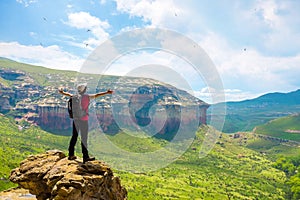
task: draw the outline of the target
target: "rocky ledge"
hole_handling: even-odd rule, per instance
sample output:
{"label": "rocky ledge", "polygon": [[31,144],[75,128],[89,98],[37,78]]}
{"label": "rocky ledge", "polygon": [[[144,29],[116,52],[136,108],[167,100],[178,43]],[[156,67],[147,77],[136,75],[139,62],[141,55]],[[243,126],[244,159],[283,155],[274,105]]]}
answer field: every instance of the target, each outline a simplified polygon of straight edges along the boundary
{"label": "rocky ledge", "polygon": [[114,176],[112,170],[107,165],[102,162],[97,160],[95,161],[88,162],[84,164],[79,160],[68,160],[66,156],[63,152],[56,150],[52,150],[45,153],[31,156],[21,162],[20,167],[15,169],[11,173],[10,180],[25,189],[28,189],[31,194],[35,195],[38,200],[84,200],[119,200],[127,199],[127,192],[125,188],[121,186],[119,177]]}

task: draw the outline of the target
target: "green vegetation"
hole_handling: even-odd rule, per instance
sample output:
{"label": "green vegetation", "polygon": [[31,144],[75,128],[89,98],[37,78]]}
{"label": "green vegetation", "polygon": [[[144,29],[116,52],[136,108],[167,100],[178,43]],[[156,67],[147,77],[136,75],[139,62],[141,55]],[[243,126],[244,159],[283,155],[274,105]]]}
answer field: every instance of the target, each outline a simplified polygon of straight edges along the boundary
{"label": "green vegetation", "polygon": [[[57,87],[63,85],[67,86],[76,81],[81,81],[81,79],[87,80],[93,77],[98,81],[100,76],[102,82],[113,84],[111,83],[116,82],[111,80],[116,80],[119,78],[116,76],[112,76],[108,75],[102,76],[98,74],[85,74],[74,71],[58,70],[46,68],[44,67],[31,65],[17,62],[12,60],[0,58],[0,69],[5,70],[12,70],[23,73],[27,76],[31,78],[35,85],[38,85],[42,87],[47,86],[53,86]],[[0,77],[0,83],[6,86],[11,86],[20,80],[7,80]],[[96,82],[91,79],[89,83],[90,88],[92,88],[94,84],[98,84],[96,80]],[[109,87],[114,85],[106,85]],[[23,79],[22,75],[20,78]]]}
{"label": "green vegetation", "polygon": [[246,114],[247,113],[243,114],[242,113],[236,114],[229,114],[225,116],[225,121],[223,129],[224,132],[228,133],[232,133],[240,131],[250,131],[256,126],[266,123],[271,120],[275,118],[268,115],[265,115],[265,113],[253,113],[249,112]]}
{"label": "green vegetation", "polygon": [[[116,174],[121,177],[122,183],[127,189],[129,193],[129,199],[285,199],[288,192],[288,187],[286,184],[286,175],[281,171],[273,167],[273,162],[267,157],[258,152],[251,150],[243,145],[238,145],[239,142],[226,134],[222,134],[214,148],[207,156],[201,159],[199,157],[199,151],[208,127],[202,127],[197,133],[194,141],[187,151],[174,162],[168,166],[155,171],[144,173],[131,173],[125,171],[115,170]],[[141,138],[134,138],[130,135],[122,133],[114,136],[106,136],[113,143],[110,145],[116,145],[130,152],[151,152],[166,145],[167,141],[163,141],[153,138],[143,138],[143,143]],[[110,156],[114,156],[116,161],[123,162],[125,166],[129,161],[125,159],[120,155],[103,151],[100,156],[105,159]],[[147,163],[141,163],[140,168],[147,169]],[[162,153],[159,157],[165,157]]]}
{"label": "green vegetation", "polygon": [[[202,127],[197,133],[195,139],[190,147],[181,157],[168,166],[155,171],[137,174],[129,172],[113,169],[116,175],[121,177],[122,184],[126,187],[128,191],[129,199],[254,199],[285,199],[292,188],[287,184],[287,180],[294,182],[296,178],[288,179],[285,173],[274,167],[274,163],[258,152],[249,149],[245,146],[238,145],[235,140],[224,133],[209,155],[201,159],[199,157],[199,151],[208,127]],[[1,174],[0,191],[14,186],[7,180],[11,170],[19,165],[20,161],[30,154],[34,154],[51,149],[61,149],[65,150],[70,137],[58,136],[47,133],[34,126],[20,131],[15,123],[2,115],[0,118],[0,141],[2,148],[0,152],[1,158],[0,163]],[[161,147],[166,145],[167,141],[151,138],[138,138],[121,133],[114,136],[107,136],[111,142],[131,152],[149,152],[154,151]],[[80,150],[79,146],[76,150]]]}
{"label": "green vegetation", "polygon": [[152,152],[158,150],[167,144],[167,141],[154,138],[145,136],[144,137],[140,137],[141,134],[144,134],[142,133],[136,133],[136,135],[132,134],[130,135],[123,133],[125,132],[121,132],[114,136],[111,136],[107,135],[107,136],[109,140],[120,148],[127,151],[141,153]]}
{"label": "green vegetation", "polygon": [[291,199],[296,200],[300,199],[300,174],[298,173],[300,169],[300,157],[299,155],[295,157],[281,157],[275,162],[273,166],[276,168],[281,170],[285,172],[285,173],[288,178],[286,182],[290,187],[290,190],[288,194],[288,198]]}
{"label": "green vegetation", "polygon": [[269,138],[268,136],[258,135],[252,132],[239,132],[240,137],[236,138],[235,139],[233,134],[230,135],[231,139],[231,143],[235,145],[242,146],[255,151],[259,153],[263,156],[269,158],[267,159],[275,162],[278,158],[287,156],[288,157],[294,157],[300,155],[300,149],[298,145],[294,142],[292,141],[286,141],[281,139],[275,138]]}
{"label": "green vegetation", "polygon": [[[266,95],[253,101],[246,101],[239,103],[228,103],[228,111],[225,124],[225,132],[250,131],[256,126],[256,134],[244,132],[236,139],[233,135],[223,134],[218,140],[211,152],[204,158],[199,159],[199,152],[208,128],[204,126],[199,129],[191,146],[175,161],[169,165],[160,169],[144,173],[131,172],[125,171],[128,160],[125,156],[121,157],[108,151],[109,146],[103,148],[102,154],[95,153],[95,157],[99,155],[102,160],[112,157],[119,162],[122,161],[125,167],[124,171],[112,168],[116,175],[120,176],[122,183],[128,191],[129,199],[266,199],[300,199],[300,183],[299,162],[300,148],[293,143],[266,137],[269,136],[291,140],[300,141],[300,133],[296,133],[300,128],[300,115],[272,120],[276,118],[300,111],[299,105],[295,105],[299,91],[291,94],[289,99],[283,94]],[[22,114],[12,111],[5,116],[0,114],[0,176],[0,191],[16,186],[8,181],[11,170],[19,166],[20,162],[30,154],[35,154],[52,149],[60,149],[66,152],[70,137],[50,134],[27,122],[19,122],[19,126],[14,122],[14,117]],[[90,145],[91,149],[98,150],[97,146],[103,146],[103,137],[110,141],[110,145],[115,145],[126,152],[139,153],[155,152],[168,145],[168,141],[146,136],[140,133],[108,135],[100,134],[99,138],[94,131],[89,134],[96,141]],[[50,86],[55,87],[69,84],[78,76],[77,72],[64,72],[20,63],[0,58],[0,66],[1,70],[9,69],[18,71],[26,74],[25,78],[29,78],[32,83],[41,86]],[[117,78],[112,76],[104,76],[98,84],[106,88],[113,88],[113,84]],[[5,86],[10,87],[17,81],[22,84],[23,80],[14,81],[0,77],[0,83]],[[149,163],[142,162],[140,168],[147,169]],[[169,156],[160,151],[159,156],[163,159]],[[80,150],[80,142],[76,148],[77,155],[81,155]],[[178,148],[183,144],[177,143]],[[108,162],[113,166],[114,162]],[[259,134],[268,135],[263,137]]]}
{"label": "green vegetation", "polygon": [[[144,174],[134,174],[126,172],[117,172],[129,193],[129,199],[284,199],[288,187],[284,184],[286,179],[284,173],[272,167],[272,162],[258,153],[242,146],[234,145],[228,135],[224,135],[209,155],[201,159],[199,157],[199,149],[203,140],[203,135],[206,131],[203,127],[198,133],[191,147],[176,161],[170,165],[157,171]],[[122,137],[123,141],[126,138]]]}
{"label": "green vegetation", "polygon": [[[277,118],[294,114],[300,113],[300,90],[295,91],[287,93],[272,93],[266,94],[255,99],[248,100],[237,102],[230,102],[215,104],[210,107],[226,106],[226,111],[225,122],[224,127],[222,131],[228,133],[232,133],[240,131],[251,131],[255,127],[266,123],[272,120]],[[208,111],[210,112],[210,108]]]}
{"label": "green vegetation", "polygon": [[32,126],[28,128],[22,130],[12,121],[5,117],[0,115],[0,147],[1,145],[0,154],[0,190],[8,189],[14,185],[9,182],[8,178],[11,170],[19,166],[20,162],[24,159],[29,155],[44,152],[48,150],[55,149],[66,150],[66,147],[69,141],[69,137],[57,136],[48,133],[41,130],[37,127]]}
{"label": "green vegetation", "polygon": [[[0,59],[0,68],[3,69],[7,69],[20,71],[27,74],[28,75],[36,82],[34,83],[41,86],[45,86],[51,84],[53,84],[51,85],[58,83],[66,78],[67,78],[68,81],[71,77],[75,77],[77,76],[77,72],[69,71],[64,71],[63,75],[60,70],[55,70],[43,67],[39,67],[27,64],[21,63],[7,59]],[[46,75],[57,75],[55,74],[59,74],[61,79],[59,82],[50,82],[49,84],[48,79],[49,79]],[[6,84],[12,85],[15,81],[11,81],[5,80]],[[1,83],[3,82],[1,78]]]}
{"label": "green vegetation", "polygon": [[263,125],[257,126],[255,130],[255,133],[261,134],[284,139],[292,140],[300,142],[300,114],[296,115],[292,115],[285,117],[279,118],[271,121]]}
{"label": "green vegetation", "polygon": [[[251,133],[243,132],[245,133],[240,133],[241,137],[236,139],[232,139],[233,143],[241,145],[254,150],[258,152],[269,160],[273,161],[275,162],[271,165],[285,173],[286,177],[285,185],[287,186],[286,194],[285,198],[288,199],[294,199],[292,200],[300,199],[300,173],[299,175],[300,167],[300,149],[298,145],[292,141],[278,140],[275,138],[270,138],[267,136],[259,136],[255,134]],[[244,139],[244,138],[247,138],[246,142],[242,144],[239,142]]]}

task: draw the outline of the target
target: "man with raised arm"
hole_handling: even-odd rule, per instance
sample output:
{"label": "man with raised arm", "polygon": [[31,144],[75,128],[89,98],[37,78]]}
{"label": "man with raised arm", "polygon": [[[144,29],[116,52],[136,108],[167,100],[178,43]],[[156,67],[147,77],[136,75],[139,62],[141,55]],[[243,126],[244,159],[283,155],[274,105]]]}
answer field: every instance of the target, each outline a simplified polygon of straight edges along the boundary
{"label": "man with raised arm", "polygon": [[[90,100],[107,94],[111,94],[114,92],[110,89],[105,92],[98,93],[94,94],[85,94],[87,89],[87,85],[85,84],[79,84],[77,87],[78,94],[81,96],[81,106],[83,110],[84,110],[86,114],[82,117],[79,119],[73,119],[73,126],[72,135],[68,149],[69,151],[68,159],[71,160],[75,160],[76,158],[75,154],[74,154],[76,142],[77,142],[78,134],[80,131],[81,135],[81,145],[83,157],[83,163],[94,160],[96,159],[94,157],[90,157],[88,151],[87,147],[88,129],[88,121],[89,117],[88,112],[90,101]],[[66,96],[72,97],[74,95],[73,94],[66,92],[65,92],[61,89],[59,89],[59,93]]]}

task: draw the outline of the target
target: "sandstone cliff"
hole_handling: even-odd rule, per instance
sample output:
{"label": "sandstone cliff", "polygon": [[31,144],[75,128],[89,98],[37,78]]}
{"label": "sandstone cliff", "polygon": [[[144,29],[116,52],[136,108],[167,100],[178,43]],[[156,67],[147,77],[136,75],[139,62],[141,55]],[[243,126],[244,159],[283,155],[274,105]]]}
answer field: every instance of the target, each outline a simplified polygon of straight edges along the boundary
{"label": "sandstone cliff", "polygon": [[100,161],[92,161],[84,164],[79,160],[68,160],[63,152],[56,150],[52,150],[45,153],[33,156],[29,156],[28,158],[21,162],[20,167],[15,169],[11,173],[10,180],[25,189],[28,189],[31,194],[35,195],[38,200],[55,200],[107,200],[111,199],[116,200],[127,199],[127,192],[125,188],[121,186],[120,179],[114,176],[112,170],[107,165]]}
{"label": "sandstone cliff", "polygon": [[26,68],[10,66],[0,66],[0,84],[0,113],[7,113],[16,119],[17,122],[27,121],[34,124],[51,133],[62,135],[70,135],[72,127],[72,122],[69,118],[66,107],[68,98],[58,93],[58,88],[62,87],[67,91],[74,94],[74,83],[79,82],[84,82],[88,83],[89,92],[96,93],[105,91],[109,88],[114,90],[113,95],[106,95],[92,102],[90,108],[90,112],[89,129],[96,129],[100,127],[103,132],[107,134],[114,134],[119,133],[120,129],[129,130],[133,127],[145,128],[149,130],[151,136],[171,140],[177,133],[179,128],[186,127],[197,126],[193,130],[198,128],[199,125],[206,124],[206,111],[209,105],[186,91],[156,80],[148,78],[108,76],[102,76],[90,74],[75,74],[65,71],[55,71],[44,73],[35,66],[32,66],[32,70],[27,71]]}

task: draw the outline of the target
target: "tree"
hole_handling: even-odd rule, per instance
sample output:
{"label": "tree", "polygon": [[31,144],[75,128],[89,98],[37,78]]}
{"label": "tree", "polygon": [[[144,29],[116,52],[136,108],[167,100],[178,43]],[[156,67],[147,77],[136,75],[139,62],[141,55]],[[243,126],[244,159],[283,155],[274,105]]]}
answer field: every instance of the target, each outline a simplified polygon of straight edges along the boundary
{"label": "tree", "polygon": [[298,200],[299,198],[300,200],[300,175],[299,173],[291,177],[289,181],[288,180],[288,185],[290,185],[292,193],[293,193],[292,195],[292,199]]}

